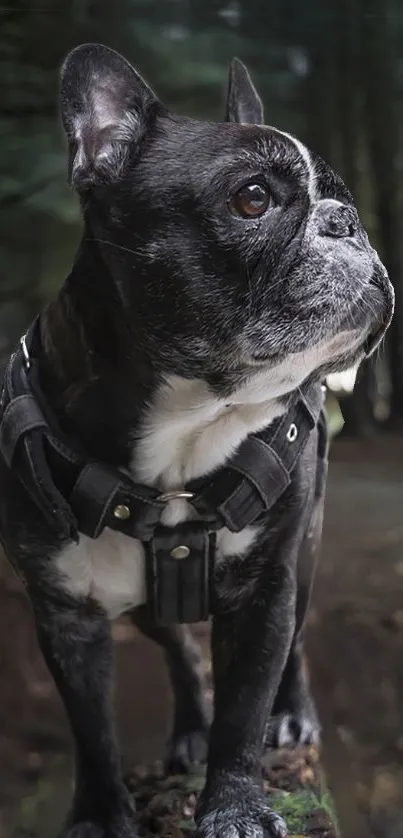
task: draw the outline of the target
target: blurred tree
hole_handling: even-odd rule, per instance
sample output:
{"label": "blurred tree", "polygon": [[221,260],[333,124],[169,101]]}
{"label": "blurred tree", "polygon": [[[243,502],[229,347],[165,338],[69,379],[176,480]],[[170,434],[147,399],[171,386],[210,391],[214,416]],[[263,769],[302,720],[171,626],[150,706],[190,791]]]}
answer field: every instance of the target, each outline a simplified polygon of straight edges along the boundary
{"label": "blurred tree", "polygon": [[48,223],[62,238],[61,227],[77,220],[77,212],[65,184],[65,170],[57,114],[57,68],[64,53],[75,41],[80,27],[76,19],[76,4],[67,1],[63,6],[45,0],[37,11],[28,0],[21,0],[16,10],[3,10],[1,15],[0,70],[3,84],[0,111],[0,304],[0,328],[5,350],[9,341],[14,341],[38,307],[44,253],[49,242],[47,231]]}
{"label": "blurred tree", "polygon": [[365,121],[378,230],[378,243],[395,289],[396,299],[396,309],[394,319],[388,335],[388,344],[391,382],[391,421],[401,427],[403,420],[403,296],[402,251],[400,229],[401,199],[401,168],[399,162],[401,137],[399,129],[400,117],[397,85],[399,65],[397,47],[397,40],[401,35],[401,29],[398,24],[402,16],[401,10],[395,0],[384,0],[381,9],[377,0],[360,0],[362,29],[361,46],[361,60],[364,95]]}
{"label": "blurred tree", "polygon": [[[399,161],[401,138],[399,134],[399,105],[397,85],[400,71],[399,54],[403,13],[396,0],[387,0],[382,5],[375,0],[329,0],[325,7],[319,0],[311,0],[307,6],[298,6],[295,0],[297,13],[294,22],[304,43],[307,57],[308,72],[301,85],[305,121],[305,138],[309,146],[330,162],[343,177],[354,196],[362,218],[387,266],[396,292],[396,314],[387,341],[391,388],[390,409],[392,422],[401,425],[403,400],[403,291],[401,238],[399,232],[400,203],[402,194]],[[385,365],[375,360],[361,368],[353,394],[342,400],[346,433],[372,433],[378,425],[379,377],[385,378]]]}

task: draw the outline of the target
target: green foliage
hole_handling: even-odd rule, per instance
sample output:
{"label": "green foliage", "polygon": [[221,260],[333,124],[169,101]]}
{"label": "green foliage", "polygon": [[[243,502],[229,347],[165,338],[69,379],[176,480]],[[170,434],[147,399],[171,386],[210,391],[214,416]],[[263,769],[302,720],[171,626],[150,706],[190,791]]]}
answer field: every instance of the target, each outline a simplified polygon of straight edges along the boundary
{"label": "green foliage", "polygon": [[[66,151],[58,114],[58,69],[68,49],[86,40],[98,40],[123,51],[136,65],[171,108],[207,119],[222,119],[229,61],[234,54],[251,58],[251,65],[256,64],[256,76],[265,97],[274,101],[282,89],[289,91],[291,72],[284,57],[286,53],[281,45],[249,26],[249,34],[242,31],[241,19],[244,12],[236,2],[222,7],[214,2],[203,3],[157,0],[121,0],[118,17],[108,0],[100,0],[95,4],[68,0],[63,4],[49,0],[36,9],[26,0],[15,10],[3,11],[0,47],[0,70],[4,92],[0,109],[0,247],[1,259],[0,302],[11,304],[14,311],[21,309],[23,320],[61,283],[73,253],[61,245],[66,237],[66,227],[78,225],[78,202],[66,184]],[[56,259],[54,243],[49,241],[49,227],[60,242],[60,259]],[[271,120],[276,121],[275,107],[271,106]],[[53,282],[49,275],[49,263],[54,271]]]}
{"label": "green foliage", "polygon": [[273,809],[284,818],[287,824],[291,838],[303,838],[303,836],[313,836],[312,823],[315,823],[315,834],[323,835],[324,826],[323,821],[323,814],[325,814],[336,829],[337,822],[334,810],[333,802],[328,791],[324,790],[323,794],[320,798],[314,791],[307,791],[302,789],[273,796]]}

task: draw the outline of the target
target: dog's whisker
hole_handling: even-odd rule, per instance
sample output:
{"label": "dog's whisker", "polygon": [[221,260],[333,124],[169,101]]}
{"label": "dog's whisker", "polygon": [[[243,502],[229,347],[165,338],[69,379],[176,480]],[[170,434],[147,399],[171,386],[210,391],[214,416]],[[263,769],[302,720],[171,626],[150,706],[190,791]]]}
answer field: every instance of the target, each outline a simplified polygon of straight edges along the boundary
{"label": "dog's whisker", "polygon": [[109,240],[94,237],[88,238],[84,239],[89,242],[93,242],[109,246],[129,253],[137,257],[138,253],[139,252],[129,248],[121,245]]}

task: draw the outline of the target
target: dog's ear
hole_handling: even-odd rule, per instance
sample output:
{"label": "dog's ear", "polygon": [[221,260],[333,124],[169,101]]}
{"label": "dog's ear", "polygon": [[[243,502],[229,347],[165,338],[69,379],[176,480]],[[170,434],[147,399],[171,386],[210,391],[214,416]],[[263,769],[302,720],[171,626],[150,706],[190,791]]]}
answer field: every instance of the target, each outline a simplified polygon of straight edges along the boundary
{"label": "dog's ear", "polygon": [[253,124],[263,124],[264,119],[262,102],[256,90],[248,72],[244,64],[238,58],[233,58],[230,65],[228,93],[227,100],[226,121],[231,122]]}
{"label": "dog's ear", "polygon": [[119,176],[129,155],[153,123],[158,112],[162,112],[163,108],[149,87],[129,63],[115,51],[98,44],[85,44],[76,48],[68,56],[61,70],[61,106],[62,118],[69,144],[69,176],[71,184],[78,189],[100,184],[111,183]]}

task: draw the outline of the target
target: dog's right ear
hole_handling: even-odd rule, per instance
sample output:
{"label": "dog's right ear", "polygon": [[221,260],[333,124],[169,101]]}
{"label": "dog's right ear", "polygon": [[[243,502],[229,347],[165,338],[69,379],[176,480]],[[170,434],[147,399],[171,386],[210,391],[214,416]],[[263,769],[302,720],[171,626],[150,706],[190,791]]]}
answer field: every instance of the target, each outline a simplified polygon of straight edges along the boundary
{"label": "dog's right ear", "polygon": [[146,83],[128,62],[116,52],[100,44],[86,44],[76,48],[68,56],[61,71],[61,107],[63,123],[69,143],[69,178],[72,185],[79,190],[95,185],[108,184],[117,179],[123,170],[125,162],[154,122],[158,113],[162,113],[164,109]]}
{"label": "dog's right ear", "polygon": [[243,63],[238,58],[233,58],[230,65],[226,113],[226,121],[231,122],[262,125],[264,121],[263,106],[260,98],[252,81],[248,71]]}

